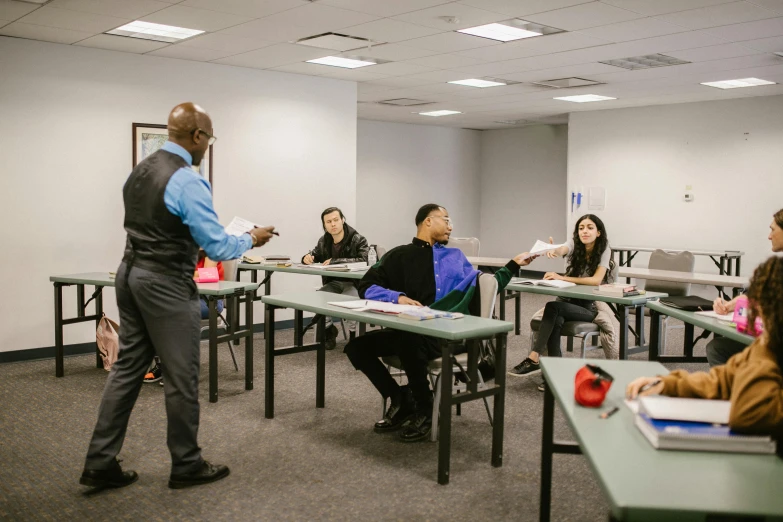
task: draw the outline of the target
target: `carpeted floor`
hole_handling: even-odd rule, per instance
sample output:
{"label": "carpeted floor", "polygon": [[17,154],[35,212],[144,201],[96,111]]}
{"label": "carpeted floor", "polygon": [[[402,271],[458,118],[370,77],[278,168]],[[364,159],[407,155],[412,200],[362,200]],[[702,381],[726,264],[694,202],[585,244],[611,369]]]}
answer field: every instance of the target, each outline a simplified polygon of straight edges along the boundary
{"label": "carpeted floor", "polygon": [[[263,339],[258,335],[255,341],[255,391],[244,391],[242,350],[236,350],[241,370],[235,373],[225,344],[220,349],[219,403],[207,402],[207,343],[202,344],[200,443],[208,460],[230,465],[232,476],[215,484],[177,491],[167,489],[170,462],[166,442],[166,427],[162,388],[156,384],[144,385],[132,416],[121,458],[124,467],[139,472],[139,482],[126,488],[87,495],[78,482],[107,372],[95,369],[93,355],[66,358],[64,378],[55,379],[53,359],[0,365],[0,519],[5,520],[314,520],[538,520],[542,393],[537,392],[538,376],[508,379],[506,406],[504,466],[496,469],[490,466],[491,430],[482,403],[467,404],[460,417],[453,417],[451,483],[444,487],[436,483],[437,445],[432,443],[402,444],[394,434],[377,435],[371,426],[380,416],[380,397],[360,373],[355,372],[340,348],[327,353],[326,409],[315,409],[315,353],[289,355],[276,361],[276,417],[267,421],[263,415]],[[608,504],[583,456],[557,455],[554,466],[552,520],[606,520]],[[528,351],[529,330],[525,324],[521,336],[509,336],[508,367],[518,364]],[[548,298],[526,294],[522,300],[522,318],[530,317]],[[556,415],[555,438],[572,439],[563,417]],[[682,347],[682,329],[669,333],[671,353]],[[292,336],[290,331],[278,333],[278,345],[291,344]],[[706,369],[706,365],[679,365],[688,369]],[[513,301],[508,301],[507,317],[513,317]],[[595,350],[588,357],[603,358],[603,351]],[[700,341],[695,352],[703,355],[704,341]]]}

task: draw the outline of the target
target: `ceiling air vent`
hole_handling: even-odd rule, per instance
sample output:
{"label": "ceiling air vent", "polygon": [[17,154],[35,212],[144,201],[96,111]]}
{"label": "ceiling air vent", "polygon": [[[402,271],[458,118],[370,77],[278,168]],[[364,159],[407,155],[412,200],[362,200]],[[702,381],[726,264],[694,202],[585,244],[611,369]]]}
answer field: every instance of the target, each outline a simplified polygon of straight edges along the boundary
{"label": "ceiling air vent", "polygon": [[660,54],[653,54],[644,56],[632,57],[598,62],[604,64],[619,67],[631,70],[636,70],[687,64],[691,62]]}
{"label": "ceiling air vent", "polygon": [[382,105],[403,106],[405,107],[425,105],[434,103],[434,102],[416,99],[406,98],[400,98],[396,99],[392,99],[379,101],[377,103]]}
{"label": "ceiling air vent", "polygon": [[601,82],[580,78],[573,77],[569,78],[565,78],[532,82],[534,84],[554,88],[565,88],[595,85],[601,84]]}
{"label": "ceiling air vent", "polygon": [[300,39],[296,41],[297,44],[326,49],[344,51],[348,51],[380,44],[385,42],[377,42],[365,38],[329,32]]}

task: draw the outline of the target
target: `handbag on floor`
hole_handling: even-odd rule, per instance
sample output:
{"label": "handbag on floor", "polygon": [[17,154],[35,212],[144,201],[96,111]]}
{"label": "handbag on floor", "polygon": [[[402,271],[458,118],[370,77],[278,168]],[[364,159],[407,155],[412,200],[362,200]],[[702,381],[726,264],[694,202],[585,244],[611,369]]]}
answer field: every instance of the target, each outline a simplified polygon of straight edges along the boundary
{"label": "handbag on floor", "polygon": [[100,320],[96,332],[96,342],[103,362],[104,370],[110,371],[112,364],[117,360],[119,347],[119,342],[118,335],[119,327],[117,323],[103,315]]}

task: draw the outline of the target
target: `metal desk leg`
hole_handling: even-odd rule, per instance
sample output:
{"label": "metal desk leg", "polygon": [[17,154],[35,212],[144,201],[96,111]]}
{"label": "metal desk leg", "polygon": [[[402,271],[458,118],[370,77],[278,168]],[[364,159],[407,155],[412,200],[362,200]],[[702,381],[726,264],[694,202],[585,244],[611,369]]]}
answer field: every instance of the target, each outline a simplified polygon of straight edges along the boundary
{"label": "metal desk leg", "polygon": [[326,317],[322,314],[318,321],[317,331],[321,335],[317,335],[317,341],[318,345],[317,350],[316,387],[316,408],[324,408],[325,402],[325,345],[324,341],[325,329],[325,323]]}
{"label": "metal desk leg", "polygon": [[265,320],[264,324],[265,336],[265,418],[270,419],[274,418],[274,321],[274,307],[265,303]]}
{"label": "metal desk leg", "polygon": [[725,267],[726,261],[727,259],[725,255],[724,255],[720,257],[720,264],[719,268],[720,272],[720,275],[725,275],[726,273]]}
{"label": "metal desk leg", "polygon": [[55,353],[56,377],[64,377],[64,357],[63,334],[62,284],[58,283],[54,283],[54,302],[55,324]]}
{"label": "metal desk leg", "polygon": [[734,275],[736,276],[740,276],[740,267],[741,257],[737,257],[736,260],[735,271]]}
{"label": "metal desk leg", "polygon": [[521,292],[517,292],[515,298],[515,335],[520,335],[521,329]]}
{"label": "metal desk leg", "polygon": [[505,320],[506,299],[507,293],[505,289],[501,291],[499,295],[500,303],[499,319],[501,320]]}
{"label": "metal desk leg", "polygon": [[619,360],[626,360],[628,356],[627,352],[628,350],[628,341],[629,327],[628,323],[629,309],[627,306],[619,306],[617,316],[620,324],[619,355]]}
{"label": "metal desk leg", "polygon": [[[442,359],[445,363],[442,366],[440,379],[441,395],[439,418],[440,424],[438,446],[438,484],[445,485],[449,483],[450,463],[451,434],[452,392],[452,379],[453,381],[451,358],[451,345],[447,342],[441,342],[441,353]],[[432,429],[438,429],[434,425]]]}
{"label": "metal desk leg", "polygon": [[209,402],[217,402],[218,398],[218,367],[217,344],[217,301],[213,296],[209,296],[207,300],[208,304],[209,320]]}
{"label": "metal desk leg", "polygon": [[728,259],[727,257],[727,275],[730,275],[731,277],[733,270],[733,258],[729,257]]}
{"label": "metal desk leg", "polygon": [[645,309],[644,305],[639,305],[641,306],[636,307],[636,316],[635,320],[636,326],[636,331],[635,335],[636,341],[636,345],[641,347],[645,345],[644,326]]}
{"label": "metal desk leg", "polygon": [[650,324],[651,328],[650,333],[650,341],[648,355],[648,360],[653,361],[658,361],[659,357],[662,335],[663,334],[662,327],[661,313],[651,309],[650,314],[651,319]]}
{"label": "metal desk leg", "polygon": [[303,344],[303,310],[294,310],[294,345],[300,348]]}
{"label": "metal desk leg", "polygon": [[[96,287],[96,291],[98,291],[95,296],[96,323],[96,330],[99,325],[103,312],[103,304],[102,287]],[[99,348],[98,348],[96,342],[96,368],[103,368],[103,363]]]}
{"label": "metal desk leg", "polygon": [[686,322],[685,324],[684,337],[684,356],[689,360],[693,358],[694,338],[694,325]]}
{"label": "metal desk leg", "polygon": [[545,382],[545,390],[543,414],[542,446],[541,461],[541,476],[539,518],[540,522],[548,522],[550,519],[552,471],[554,447],[554,430],[553,426],[554,418],[554,397],[549,385]]}
{"label": "metal desk leg", "polygon": [[506,372],[507,333],[496,334],[496,367],[500,371],[496,371],[495,384],[499,388],[498,393],[494,395],[493,402],[493,427],[492,450],[492,467],[502,467],[503,458],[504,419]]}
{"label": "metal desk leg", "polygon": [[[254,345],[253,332],[253,298],[254,292],[249,291],[245,293],[245,301],[246,327],[248,334],[245,339],[245,390],[252,390],[254,385],[253,381],[254,377],[253,360],[254,353],[253,352]],[[237,315],[239,311],[239,299],[237,296]]]}

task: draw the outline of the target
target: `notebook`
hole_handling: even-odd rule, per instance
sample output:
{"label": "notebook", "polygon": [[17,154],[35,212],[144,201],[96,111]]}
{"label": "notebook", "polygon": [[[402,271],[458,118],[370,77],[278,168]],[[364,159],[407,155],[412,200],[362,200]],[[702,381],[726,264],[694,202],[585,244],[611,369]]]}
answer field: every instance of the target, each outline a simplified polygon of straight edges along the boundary
{"label": "notebook", "polygon": [[427,307],[419,307],[419,308],[400,313],[398,317],[411,320],[420,321],[434,319],[460,319],[464,317],[464,314],[456,312],[450,312],[435,310],[433,310]]}
{"label": "notebook", "polygon": [[511,283],[514,284],[525,285],[540,286],[556,288],[566,288],[576,286],[575,283],[559,280],[537,280],[516,278],[512,278]]}
{"label": "notebook", "polygon": [[653,419],[642,412],[635,417],[635,424],[648,441],[657,449],[746,453],[775,454],[775,443],[770,436],[755,436],[735,434],[727,425],[696,422],[665,420]]}
{"label": "notebook", "polygon": [[730,412],[730,401],[672,397],[656,395],[639,397],[639,414],[645,414],[653,419],[728,424]]}
{"label": "notebook", "polygon": [[721,315],[714,311],[696,311],[695,314],[715,319],[721,321],[732,323],[733,321],[733,313],[730,313]]}
{"label": "notebook", "polygon": [[365,311],[395,315],[405,312],[414,311],[422,307],[411,305],[403,305],[379,301],[369,300],[353,300],[349,301],[345,301],[329,302],[326,304],[349,309],[356,311]]}

